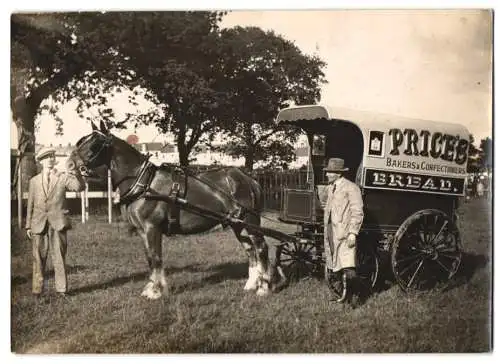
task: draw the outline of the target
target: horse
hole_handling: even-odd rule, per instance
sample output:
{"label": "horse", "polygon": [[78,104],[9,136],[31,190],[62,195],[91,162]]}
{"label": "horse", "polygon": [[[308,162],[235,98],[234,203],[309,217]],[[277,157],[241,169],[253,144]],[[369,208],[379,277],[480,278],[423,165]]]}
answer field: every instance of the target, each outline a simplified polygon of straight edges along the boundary
{"label": "horse", "polygon": [[[147,199],[147,194],[152,192],[158,195],[181,196],[191,204],[202,207],[216,213],[238,218],[247,223],[260,226],[263,203],[263,194],[260,185],[251,177],[236,167],[224,167],[196,174],[188,173],[183,169],[164,166],[158,167],[149,161],[149,157],[141,153],[125,141],[111,134],[101,120],[100,129],[91,121],[92,133],[82,137],[77,143],[69,158],[85,178],[96,177],[105,179],[108,167],[110,169],[113,190],[120,190],[120,200],[128,223],[142,238],[145,253],[149,268],[149,280],[140,295],[152,300],[158,299],[168,292],[167,282],[162,260],[162,236],[195,234],[208,231],[222,223],[213,218],[207,217],[177,208],[175,204],[160,200]],[[273,289],[272,285],[276,275],[276,268],[269,260],[269,250],[264,235],[255,230],[249,231],[238,225],[231,225],[234,234],[243,247],[248,258],[248,277],[243,290],[253,291],[260,296],[268,295]],[[284,275],[280,273],[282,280]]]}

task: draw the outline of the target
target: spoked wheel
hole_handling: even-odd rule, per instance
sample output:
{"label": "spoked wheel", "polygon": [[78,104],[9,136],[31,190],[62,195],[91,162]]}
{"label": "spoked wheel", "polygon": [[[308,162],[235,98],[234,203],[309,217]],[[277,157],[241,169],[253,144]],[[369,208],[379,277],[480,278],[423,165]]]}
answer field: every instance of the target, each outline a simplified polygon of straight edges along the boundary
{"label": "spoked wheel", "polygon": [[436,288],[449,282],[457,272],[461,262],[462,256],[460,240],[458,229],[450,217],[443,212],[438,210],[431,209],[417,212],[405,220],[396,233],[393,241],[391,258],[392,267],[395,278],[400,287],[406,291],[416,289],[427,289]]}
{"label": "spoked wheel", "polygon": [[379,259],[377,254],[375,250],[372,246],[368,246],[364,244],[360,244],[358,249],[356,258],[357,260],[357,265],[356,272],[363,289],[365,289],[370,292],[376,285],[379,273]]}
{"label": "spoked wheel", "polygon": [[277,264],[283,269],[284,273],[289,281],[297,281],[303,278],[315,276],[317,275],[321,265],[321,255],[318,251],[316,244],[312,242],[289,242],[281,244],[277,247],[276,256]]}

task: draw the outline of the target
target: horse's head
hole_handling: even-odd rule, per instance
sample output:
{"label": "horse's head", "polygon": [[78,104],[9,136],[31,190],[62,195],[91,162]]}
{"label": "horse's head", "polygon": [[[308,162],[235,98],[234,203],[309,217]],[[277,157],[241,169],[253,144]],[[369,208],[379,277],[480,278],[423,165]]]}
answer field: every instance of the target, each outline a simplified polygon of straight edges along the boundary
{"label": "horse's head", "polygon": [[92,121],[92,133],[89,134],[83,137],[76,143],[76,147],[69,157],[83,176],[88,177],[102,177],[100,172],[101,170],[105,171],[104,166],[109,167],[111,156],[111,146],[113,139],[113,135],[109,133],[109,132],[102,121],[100,122],[100,131]]}

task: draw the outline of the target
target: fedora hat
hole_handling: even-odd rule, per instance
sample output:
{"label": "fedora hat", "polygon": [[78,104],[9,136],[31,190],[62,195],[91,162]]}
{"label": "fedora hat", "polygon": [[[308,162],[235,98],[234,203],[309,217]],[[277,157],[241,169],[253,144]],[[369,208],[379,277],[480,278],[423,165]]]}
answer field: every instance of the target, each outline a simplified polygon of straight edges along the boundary
{"label": "fedora hat", "polygon": [[349,168],[344,167],[344,160],[340,158],[330,158],[326,167],[322,169],[326,172],[344,172],[349,170]]}
{"label": "fedora hat", "polygon": [[41,161],[41,160],[53,155],[57,152],[56,151],[54,148],[47,147],[44,147],[37,153],[35,157],[37,161]]}

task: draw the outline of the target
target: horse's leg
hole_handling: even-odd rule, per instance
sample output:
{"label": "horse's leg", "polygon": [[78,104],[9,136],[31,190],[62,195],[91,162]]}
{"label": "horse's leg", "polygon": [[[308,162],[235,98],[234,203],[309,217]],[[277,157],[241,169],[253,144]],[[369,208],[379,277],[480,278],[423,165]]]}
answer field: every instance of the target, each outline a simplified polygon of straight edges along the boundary
{"label": "horse's leg", "polygon": [[257,295],[263,296],[269,294],[272,289],[273,292],[281,290],[287,284],[287,279],[281,267],[276,264],[276,247],[274,246],[269,247],[263,235],[259,234],[249,235],[249,237],[252,241],[255,251],[257,283]]}
{"label": "horse's leg", "polygon": [[244,287],[244,290],[257,290],[258,286],[258,271],[256,253],[255,247],[251,238],[247,235],[242,234],[242,228],[234,228],[233,230],[238,240],[243,247],[246,253],[249,260],[248,279]]}
{"label": "horse's leg", "polygon": [[141,233],[143,239],[146,255],[151,273],[150,274],[149,281],[144,288],[141,295],[150,299],[156,299],[160,298],[167,287],[167,284],[162,262],[162,232],[158,227],[151,224],[147,224]]}
{"label": "horse's leg", "polygon": [[271,285],[272,272],[271,271],[271,266],[269,263],[269,250],[266,242],[263,235],[250,235],[250,239],[251,239],[255,248],[256,256],[256,262],[257,284],[257,295],[262,296],[266,295],[270,293]]}

